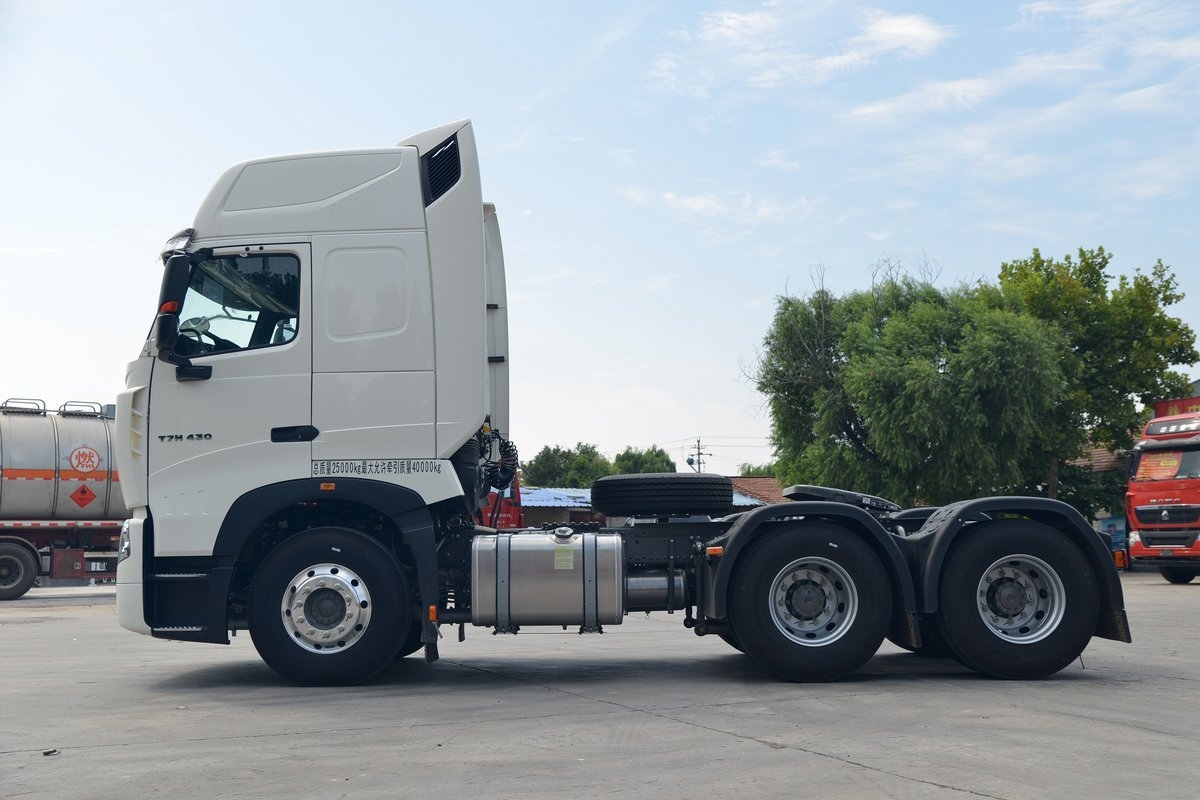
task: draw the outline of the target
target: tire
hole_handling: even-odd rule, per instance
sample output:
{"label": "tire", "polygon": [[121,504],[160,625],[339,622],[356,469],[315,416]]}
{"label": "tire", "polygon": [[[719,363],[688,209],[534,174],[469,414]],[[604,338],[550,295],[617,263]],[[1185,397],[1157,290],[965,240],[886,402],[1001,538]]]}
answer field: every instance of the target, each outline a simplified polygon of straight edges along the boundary
{"label": "tire", "polygon": [[257,572],[251,588],[248,618],[251,637],[261,657],[271,668],[291,682],[302,685],[350,685],[366,681],[392,662],[400,646],[408,641],[412,620],[412,597],[407,580],[394,555],[378,541],[353,530],[338,528],[320,528],[298,534],[279,545],[269,554]]}
{"label": "tire", "polygon": [[744,651],[763,667],[787,681],[806,682],[837,680],[857,670],[878,650],[890,625],[892,597],[888,576],[877,554],[859,537],[836,525],[820,521],[782,526],[761,536],[742,556],[734,574],[729,598],[731,625]]}
{"label": "tire", "polygon": [[608,476],[595,481],[590,492],[593,509],[610,516],[650,516],[693,515],[722,516],[732,510],[733,500],[732,482],[724,476],[694,473],[651,473]]}
{"label": "tire", "polygon": [[1197,570],[1184,567],[1162,567],[1159,571],[1162,576],[1169,582],[1173,584],[1186,584],[1191,582],[1197,575]]}
{"label": "tire", "polygon": [[38,564],[32,553],[22,545],[11,543],[0,543],[0,601],[14,600],[24,595],[34,584],[38,576]]}
{"label": "tire", "polygon": [[946,644],[935,621],[931,618],[922,617],[920,630],[922,641],[922,647],[915,648],[894,639],[889,635],[888,640],[899,647],[923,658],[952,658],[953,654]]}
{"label": "tire", "polygon": [[1080,656],[1096,628],[1100,609],[1097,575],[1079,547],[1062,533],[1038,522],[1013,520],[979,524],[953,545],[940,578],[937,625],[947,647],[960,663],[979,672],[1001,679],[1031,679],[1055,674]]}
{"label": "tire", "polygon": [[727,644],[738,651],[744,653],[745,651],[737,637],[732,631],[722,631],[717,633],[717,636]]}
{"label": "tire", "polygon": [[394,657],[395,660],[399,660],[416,652],[422,648],[423,644],[421,640],[422,626],[420,619],[413,619],[410,624],[408,633]]}

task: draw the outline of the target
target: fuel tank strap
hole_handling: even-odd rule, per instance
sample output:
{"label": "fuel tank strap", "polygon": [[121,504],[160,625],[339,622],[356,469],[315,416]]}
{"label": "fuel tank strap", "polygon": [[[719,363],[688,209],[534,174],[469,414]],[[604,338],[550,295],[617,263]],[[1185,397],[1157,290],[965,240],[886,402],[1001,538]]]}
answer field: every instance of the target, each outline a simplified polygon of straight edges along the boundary
{"label": "fuel tank strap", "polygon": [[595,533],[583,533],[584,613],[583,629],[587,631],[593,631],[599,628],[598,621],[596,588],[597,572],[597,542]]}

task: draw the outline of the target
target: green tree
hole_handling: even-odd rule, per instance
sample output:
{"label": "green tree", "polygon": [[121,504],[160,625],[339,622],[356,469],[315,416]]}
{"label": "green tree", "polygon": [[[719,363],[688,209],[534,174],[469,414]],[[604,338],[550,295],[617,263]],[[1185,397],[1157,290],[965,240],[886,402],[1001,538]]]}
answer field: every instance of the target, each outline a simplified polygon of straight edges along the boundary
{"label": "green tree", "polygon": [[642,450],[629,446],[622,452],[616,455],[613,462],[614,472],[618,474],[671,473],[676,472],[676,464],[662,449],[655,445],[651,445],[648,449]]}
{"label": "green tree", "polygon": [[531,486],[579,488],[590,487],[595,480],[614,473],[614,467],[594,444],[577,443],[573,449],[546,446],[535,456],[522,466],[524,483]]}
{"label": "green tree", "polygon": [[756,465],[746,462],[739,465],[737,474],[741,477],[775,477],[778,466],[773,462],[760,465]]}
{"label": "green tree", "polygon": [[889,276],[871,289],[837,298],[822,288],[807,298],[780,298],[756,380],[771,409],[780,483],[816,483],[882,494],[902,503],[925,502],[941,503],[964,495],[997,493],[1023,480],[1035,456],[1045,450],[1041,420],[1053,410],[1062,390],[1063,378],[1059,363],[1064,343],[1049,325],[1002,307],[1001,294],[964,287],[943,292],[927,282]]}
{"label": "green tree", "polygon": [[[1132,277],[1121,274],[1114,282],[1109,270],[1111,255],[1101,247],[1090,250],[1079,248],[1076,258],[1046,259],[1036,248],[1030,257],[1002,264],[999,285],[1011,308],[1054,326],[1067,343],[1062,367],[1069,384],[1053,416],[1054,435],[1048,438],[1039,475],[1049,497],[1058,496],[1060,487],[1069,492],[1064,471],[1067,460],[1078,458],[1090,444],[1116,450],[1129,448],[1144,418],[1143,407],[1156,400],[1189,394],[1187,377],[1171,369],[1172,365],[1189,365],[1200,359],[1195,349],[1195,333],[1166,309],[1182,300],[1174,275],[1160,260],[1146,273],[1136,269]],[[1088,484],[1077,475],[1071,484]]]}

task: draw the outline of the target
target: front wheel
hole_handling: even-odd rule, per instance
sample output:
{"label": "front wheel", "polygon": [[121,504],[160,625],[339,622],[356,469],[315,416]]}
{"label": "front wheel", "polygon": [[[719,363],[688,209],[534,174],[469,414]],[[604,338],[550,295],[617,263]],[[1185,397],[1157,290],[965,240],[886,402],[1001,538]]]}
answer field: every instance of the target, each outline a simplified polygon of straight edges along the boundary
{"label": "front wheel", "polygon": [[412,601],[408,582],[394,555],[376,540],[350,529],[322,528],[304,532],[281,544],[267,556],[253,581],[248,618],[251,637],[261,657],[273,669],[293,683],[304,685],[346,685],[364,682],[390,663],[410,634]]}
{"label": "front wheel", "polygon": [[945,643],[962,665],[997,678],[1022,679],[1042,677],[1056,673],[1080,656],[1095,630],[1099,613],[1099,590],[1094,570],[1078,546],[1059,531],[1038,522],[1010,520],[979,524],[954,545],[940,579],[938,625]]}
{"label": "front wheel", "polygon": [[1162,567],[1159,571],[1162,576],[1169,582],[1173,584],[1185,584],[1189,583],[1197,576],[1198,572],[1196,569],[1181,567]]}
{"label": "front wheel", "polygon": [[789,681],[826,681],[840,679],[862,666],[880,647],[890,623],[892,600],[889,578],[878,556],[864,541],[839,526],[821,521],[786,525],[765,534],[745,552],[735,572],[729,600],[732,627],[743,650],[766,669]]}

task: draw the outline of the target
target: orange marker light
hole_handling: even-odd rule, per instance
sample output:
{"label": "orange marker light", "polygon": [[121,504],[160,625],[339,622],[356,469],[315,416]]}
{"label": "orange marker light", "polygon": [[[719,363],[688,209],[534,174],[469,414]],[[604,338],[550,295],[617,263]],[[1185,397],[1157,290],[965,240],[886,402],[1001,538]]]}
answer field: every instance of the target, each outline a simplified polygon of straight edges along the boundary
{"label": "orange marker light", "polygon": [[706,555],[711,558],[718,558],[722,556],[724,552],[723,546],[711,546],[706,548]]}
{"label": "orange marker light", "polygon": [[328,483],[319,483],[319,491],[332,491],[336,490],[336,483],[330,482]]}
{"label": "orange marker light", "polygon": [[437,621],[437,605],[428,605],[428,617],[429,621],[433,622]]}
{"label": "orange marker light", "polygon": [[167,301],[161,307],[159,313],[168,314],[178,313],[180,309],[180,303],[177,301]]}

